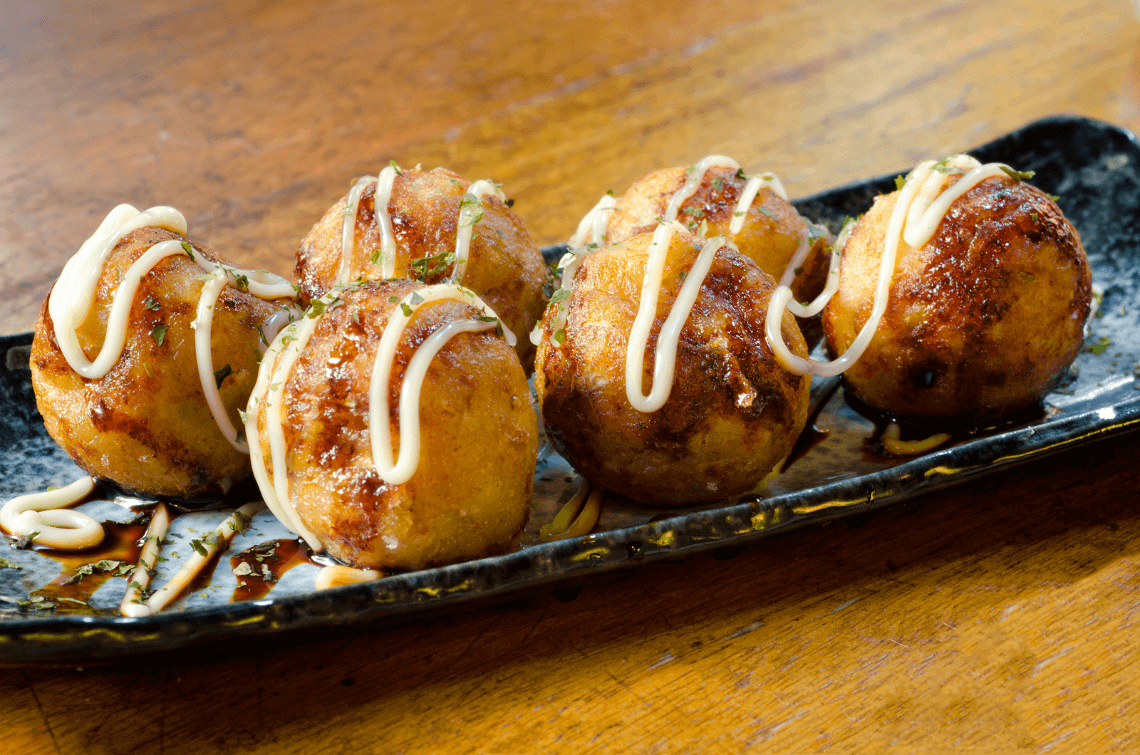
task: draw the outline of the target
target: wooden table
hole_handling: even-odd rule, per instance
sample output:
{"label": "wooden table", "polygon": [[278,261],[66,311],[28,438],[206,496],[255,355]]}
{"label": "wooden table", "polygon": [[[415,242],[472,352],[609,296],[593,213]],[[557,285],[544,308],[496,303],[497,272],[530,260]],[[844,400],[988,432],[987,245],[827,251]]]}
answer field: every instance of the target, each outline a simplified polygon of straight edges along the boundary
{"label": "wooden table", "polygon": [[[746,168],[773,170],[797,196],[975,145],[1047,114],[1077,113],[1140,129],[1140,22],[1126,0],[901,1],[791,0],[489,4],[421,0],[417,3],[200,1],[174,11],[164,1],[32,4],[0,1],[0,282],[9,295],[0,307],[2,332],[27,331],[59,268],[116,202],[181,207],[194,235],[246,265],[289,274],[298,239],[354,179],[394,159],[502,181],[540,244],[561,241],[598,196],[660,166],[685,163],[711,151],[734,155]],[[229,652],[225,648],[107,668],[0,670],[1,751],[15,753],[720,751],[781,752],[1126,752],[1140,749],[1140,499],[1134,437],[1091,445],[858,522],[795,532],[720,558],[705,556],[588,583],[570,603],[545,595],[393,629],[355,628],[345,633]]]}

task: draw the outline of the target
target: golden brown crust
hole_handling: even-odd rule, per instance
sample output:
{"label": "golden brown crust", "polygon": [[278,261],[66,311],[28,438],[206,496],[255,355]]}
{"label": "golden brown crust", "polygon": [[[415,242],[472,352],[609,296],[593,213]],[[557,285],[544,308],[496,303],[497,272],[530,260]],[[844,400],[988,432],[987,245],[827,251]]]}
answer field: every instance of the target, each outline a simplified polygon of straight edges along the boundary
{"label": "golden brown crust", "polygon": [[[1080,351],[1091,302],[1091,274],[1078,233],[1046,194],[1025,183],[1002,177],[986,179],[954,203],[929,243],[915,251],[901,246],[887,309],[869,349],[844,377],[849,390],[872,407],[912,421],[985,425],[1016,414],[1039,401]],[[900,192],[879,198],[852,234],[844,254],[839,290],[823,315],[829,347],[838,354],[847,348],[871,312],[874,286],[888,222]]]}
{"label": "golden brown crust", "polygon": [[[797,300],[812,300],[825,286],[828,253],[833,239],[825,228],[811,226],[790,203],[768,188],[762,188],[748,210],[740,234],[729,233],[737,202],[748,180],[730,168],[714,167],[706,172],[699,187],[680,207],[677,220],[695,232],[707,222],[707,237],[721,235],[732,240],[743,254],[751,259],[776,280],[780,279],[803,239],[811,237],[812,249],[792,287]],[[607,226],[607,243],[616,244],[642,233],[653,231],[675,193],[683,187],[688,177],[685,165],[654,171],[633,184],[618,201]]]}
{"label": "golden brown crust", "polygon": [[[201,391],[191,322],[195,319],[203,269],[184,255],[165,258],[141,281],[130,312],[123,356],[102,379],[88,380],[74,372],[59,349],[45,299],[36,329],[31,356],[32,379],[38,406],[50,435],[88,473],[142,494],[191,499],[221,494],[250,473],[248,457],[234,449],[219,431]],[[227,286],[216,305],[212,333],[212,351],[216,370],[229,364],[232,373],[221,382],[220,393],[234,427],[241,428],[238,409],[243,409],[257,375],[259,328],[279,307]],[[92,311],[77,333],[88,359],[96,356],[103,341],[111,300],[126,269],[155,243],[183,237],[163,229],[143,228],[128,234],[112,253],[98,282]],[[210,251],[195,244],[195,252],[218,263],[222,261]],[[154,334],[157,325],[165,326],[160,345]],[[143,306],[149,297],[157,308]]]}
{"label": "golden brown crust", "polygon": [[[809,378],[790,375],[777,364],[764,338],[765,311],[775,282],[747,258],[726,247],[718,253],[682,332],[677,353],[676,373],[669,399],[659,411],[647,414],[636,411],[627,401],[624,375],[628,337],[638,307],[642,278],[652,234],[645,234],[587,255],[574,277],[564,341],[557,349],[550,344],[556,305],[548,309],[536,360],[535,384],[547,432],[555,446],[578,471],[594,483],[645,503],[677,505],[718,500],[749,490],[788,452],[806,421]],[[669,247],[661,295],[645,358],[643,389],[651,385],[656,339],[686,274],[699,252],[703,238],[677,232]],[[792,315],[784,315],[783,334],[796,354],[808,352]]]}
{"label": "golden brown crust", "polygon": [[[410,569],[450,563],[503,552],[517,545],[530,511],[537,442],[536,418],[525,377],[516,354],[496,332],[461,333],[447,342],[428,368],[420,403],[421,454],[417,473],[406,483],[392,486],[381,479],[373,466],[368,417],[368,388],[376,352],[393,303],[422,285],[406,280],[367,283],[346,291],[320,322],[288,378],[284,399],[291,497],[303,521],[335,558],[357,567]],[[423,305],[414,315],[401,339],[389,385],[390,424],[394,450],[399,450],[399,394],[404,371],[416,348],[431,334],[450,321],[478,318],[479,311],[464,302],[444,300]],[[264,420],[259,428],[262,445],[267,448]]]}
{"label": "golden brown crust", "polygon": [[[533,348],[526,336],[541,315],[545,300],[543,289],[549,274],[540,252],[524,225],[508,206],[494,196],[483,197],[483,218],[473,226],[469,260],[462,284],[477,293],[518,337],[518,352],[527,370],[533,361]],[[454,252],[460,204],[471,183],[452,172],[438,167],[430,171],[404,170],[395,179],[388,209],[397,246],[395,277],[420,277],[411,267],[412,261]],[[346,196],[337,202],[311,230],[298,249],[295,271],[304,299],[315,298],[327,291],[335,280],[340,264]],[[374,212],[375,183],[364,189],[358,209],[350,279],[381,280],[381,268],[370,260],[382,244]],[[428,284],[442,281],[453,270],[451,265],[424,280]]]}

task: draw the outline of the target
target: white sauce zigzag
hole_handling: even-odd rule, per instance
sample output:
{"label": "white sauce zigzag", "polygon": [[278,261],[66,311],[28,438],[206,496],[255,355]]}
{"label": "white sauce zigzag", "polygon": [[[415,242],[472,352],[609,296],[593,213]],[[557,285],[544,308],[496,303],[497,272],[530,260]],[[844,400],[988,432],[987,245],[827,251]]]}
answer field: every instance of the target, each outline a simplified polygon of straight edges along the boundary
{"label": "white sauce zigzag", "polygon": [[[220,432],[237,450],[248,453],[248,447],[227,416],[214,375],[210,341],[214,307],[222,289],[228,285],[245,290],[260,298],[270,300],[294,297],[294,285],[268,272],[226,268],[194,253],[190,243],[175,239],[154,244],[129,266],[112,299],[104,340],[94,361],[88,359],[79,342],[77,331],[90,314],[98,283],[110,254],[127,235],[144,227],[160,227],[184,237],[188,228],[184,215],[172,208],[159,205],[143,212],[125,203],[113,208],[98,228],[65,265],[48,298],[48,311],[52,319],[55,338],[68,365],[78,374],[90,380],[102,379],[117,364],[124,351],[129,314],[141,281],[164,258],[186,254],[209,274],[204,281],[194,322],[196,358],[202,391]],[[93,490],[94,480],[87,476],[58,491],[16,497],[0,508],[0,526],[20,536],[37,532],[35,543],[66,550],[78,550],[95,546],[105,537],[101,525],[89,516],[77,511],[59,511],[80,501]],[[289,315],[284,312],[270,320],[271,327]]]}
{"label": "white sauce zigzag", "polygon": [[[840,357],[826,363],[793,355],[783,340],[781,332],[782,313],[786,309],[800,316],[809,316],[819,312],[838,288],[838,270],[839,256],[850,232],[849,224],[833,249],[832,266],[827,289],[813,302],[805,307],[792,301],[792,292],[784,279],[770,300],[766,318],[766,338],[777,359],[786,370],[798,375],[811,374],[826,376],[839,375],[851,367],[862,355],[870,343],[887,306],[891,281],[894,275],[900,242],[912,249],[920,248],[930,241],[953,202],[983,181],[991,177],[1017,175],[1013,169],[1001,163],[982,164],[969,155],[956,155],[941,161],[928,160],[921,163],[908,175],[890,217],[875,289],[871,314],[850,346]],[[964,173],[949,188],[942,192],[947,175],[954,172]]]}
{"label": "white sauce zigzag", "polygon": [[[625,371],[627,399],[634,408],[643,413],[655,412],[662,407],[670,395],[676,367],[676,354],[680,333],[692,309],[716,252],[726,246],[737,247],[723,237],[716,237],[706,242],[686,278],[662,329],[657,342],[653,381],[649,395],[643,394],[642,377],[645,350],[656,313],[656,305],[663,279],[664,263],[673,232],[687,230],[676,220],[682,205],[697,192],[709,169],[717,167],[740,171],[740,165],[730,157],[710,154],[688,168],[686,181],[671,197],[651,243],[638,308],[627,346]],[[601,246],[610,212],[615,209],[617,200],[608,192],[583,218],[568,243],[570,250],[561,260],[560,291],[570,291],[574,274],[589,250]],[[788,197],[783,185],[773,173],[750,176],[735,206],[729,232],[734,236],[742,231],[747,212],[763,188],[768,188],[786,201]],[[565,337],[565,327],[569,311],[568,295],[559,296],[557,292],[551,303],[558,308],[552,321],[550,345],[558,349]],[[802,263],[810,247],[806,237],[800,243],[789,270]],[[531,333],[531,341],[538,345],[544,327],[541,321]]]}

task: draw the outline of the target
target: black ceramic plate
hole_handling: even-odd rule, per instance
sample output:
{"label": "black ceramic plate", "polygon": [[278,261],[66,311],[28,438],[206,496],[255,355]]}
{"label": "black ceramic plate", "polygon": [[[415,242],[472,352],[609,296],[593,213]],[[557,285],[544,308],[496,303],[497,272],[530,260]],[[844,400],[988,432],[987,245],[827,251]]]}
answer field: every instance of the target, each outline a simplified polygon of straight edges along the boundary
{"label": "black ceramic plate", "polygon": [[[1085,349],[1064,386],[1048,396],[1041,412],[1018,424],[959,439],[948,447],[908,461],[876,457],[865,444],[876,426],[850,408],[833,384],[816,390],[818,441],[747,503],[655,511],[619,501],[609,502],[596,534],[540,545],[535,534],[568,495],[569,468],[555,455],[541,460],[536,478],[536,508],[521,551],[442,568],[391,576],[376,582],[317,593],[312,589],[313,566],[304,563],[286,574],[263,599],[230,602],[235,583],[231,569],[219,565],[208,584],[165,613],[142,619],[122,618],[112,612],[126,584],[114,577],[79,603],[60,602],[48,613],[27,602],[61,573],[60,563],[42,552],[0,548],[9,566],[0,567],[0,663],[85,662],[209,642],[234,642],[244,636],[351,623],[403,620],[425,611],[450,610],[529,589],[709,549],[752,542],[780,531],[862,512],[920,496],[991,469],[998,469],[1097,437],[1140,429],[1140,309],[1140,145],[1132,134],[1110,125],[1075,117],[1056,117],[1039,121],[972,151],[981,161],[1001,161],[1036,173],[1033,184],[1060,197],[1059,204],[1081,233],[1103,300]],[[35,407],[27,364],[30,333],[0,339],[4,357],[0,379],[0,499],[69,481],[79,472],[47,436]],[[801,213],[836,229],[844,217],[865,211],[875,195],[893,189],[893,174],[831,190],[795,202]],[[285,535],[273,519],[263,512],[235,550]],[[110,492],[88,510],[108,521],[132,519]],[[222,514],[206,512],[175,520],[189,534],[212,526]]]}

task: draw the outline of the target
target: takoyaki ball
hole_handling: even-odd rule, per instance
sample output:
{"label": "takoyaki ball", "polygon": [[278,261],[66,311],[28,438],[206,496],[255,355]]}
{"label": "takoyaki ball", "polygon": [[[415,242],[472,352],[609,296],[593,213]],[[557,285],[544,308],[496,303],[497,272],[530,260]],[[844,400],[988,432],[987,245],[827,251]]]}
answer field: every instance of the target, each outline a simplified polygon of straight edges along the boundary
{"label": "takoyaki ball", "polygon": [[[825,287],[833,236],[825,227],[811,223],[800,215],[792,204],[767,187],[762,187],[745,215],[742,230],[736,235],[729,232],[737,204],[748,180],[737,171],[723,167],[710,167],[696,190],[680,207],[677,219],[695,233],[707,223],[707,237],[724,236],[736,244],[740,252],[758,264],[762,270],[779,281],[804,238],[811,246],[808,255],[793,281],[791,288],[797,301],[808,301],[815,298]],[[606,243],[619,243],[638,234],[655,230],[658,218],[663,218],[672,196],[688,181],[687,167],[682,166],[658,170],[637,181],[620,197],[607,225]]]}
{"label": "takoyaki ball", "polygon": [[[517,336],[517,351],[528,373],[533,364],[533,346],[525,336],[541,316],[545,302],[544,287],[550,275],[535,241],[514,211],[495,196],[488,195],[482,198],[482,216],[473,226],[468,261],[462,276],[462,285],[478,294]],[[429,171],[417,169],[403,170],[396,176],[387,208],[397,248],[394,277],[417,279],[429,284],[439,282],[453,274],[454,265],[445,258],[455,252],[460,205],[471,184],[455,173],[439,167]],[[304,299],[316,298],[333,286],[340,268],[347,196],[336,203],[305,237],[297,254],[295,271]],[[354,244],[347,279],[381,280],[381,266],[373,262],[374,253],[381,248],[381,232],[374,208],[375,182],[363,190],[356,215]]]}
{"label": "takoyaki ball", "polygon": [[[867,350],[845,374],[846,388],[871,407],[914,422],[982,426],[1010,417],[1040,401],[1079,352],[1091,301],[1091,273],[1078,233],[1048,196],[1026,183],[1002,176],[985,180],[953,203],[929,242],[917,250],[901,242],[885,314]],[[843,253],[839,290],[824,311],[823,323],[829,348],[837,354],[846,350],[870,315],[888,224],[901,192],[880,196],[852,233]],[[947,189],[960,170],[943,185]]]}
{"label": "takoyaki ball", "polygon": [[[663,408],[648,414],[635,410],[627,399],[625,373],[627,343],[639,306],[642,280],[653,235],[646,233],[587,254],[574,275],[569,299],[552,303],[545,316],[536,358],[535,386],[547,434],[557,449],[587,480],[645,504],[686,505],[719,500],[749,491],[788,454],[806,422],[810,379],[786,372],[774,359],[764,337],[765,310],[776,283],[751,260],[727,246],[718,251],[680,336],[671,392]],[[660,296],[644,359],[643,390],[650,390],[658,334],[705,239],[678,231],[669,244]],[[795,354],[807,355],[807,349],[793,315],[784,313],[781,332]],[[568,306],[562,343],[553,346],[559,306]]]}
{"label": "takoyaki ball", "polygon": [[[422,285],[408,280],[366,283],[346,291],[321,320],[288,377],[282,402],[290,497],[301,519],[334,558],[357,568],[416,569],[502,553],[517,546],[530,513],[537,449],[537,421],[527,382],[516,353],[495,330],[461,333],[450,339],[429,365],[419,399],[420,455],[415,473],[405,484],[384,483],[374,466],[369,426],[369,385],[381,336],[397,301]],[[432,333],[454,320],[477,319],[481,313],[467,302],[440,300],[423,304],[413,315],[400,340],[389,381],[390,425],[394,459],[400,446],[399,394],[404,372],[417,347]],[[259,414],[260,439],[269,459],[264,413]]]}
{"label": "takoyaki ball", "polygon": [[[193,328],[205,269],[184,254],[163,259],[141,280],[128,316],[125,345],[119,361],[100,379],[85,379],[72,369],[58,346],[47,300],[42,307],[32,347],[30,365],[38,409],[52,438],[89,474],[144,495],[190,499],[218,496],[251,473],[248,456],[234,448],[219,430],[203,394],[199,376]],[[241,428],[238,410],[244,408],[257,375],[262,327],[282,307],[226,286],[215,307],[211,338],[212,355],[222,401],[233,426]],[[131,264],[156,243],[183,237],[164,229],[148,227],[132,231],[111,252],[98,283],[91,311],[77,331],[79,342],[88,359],[94,359],[104,342],[111,303],[118,285]],[[194,253],[224,265],[224,261],[209,250],[194,243]]]}

